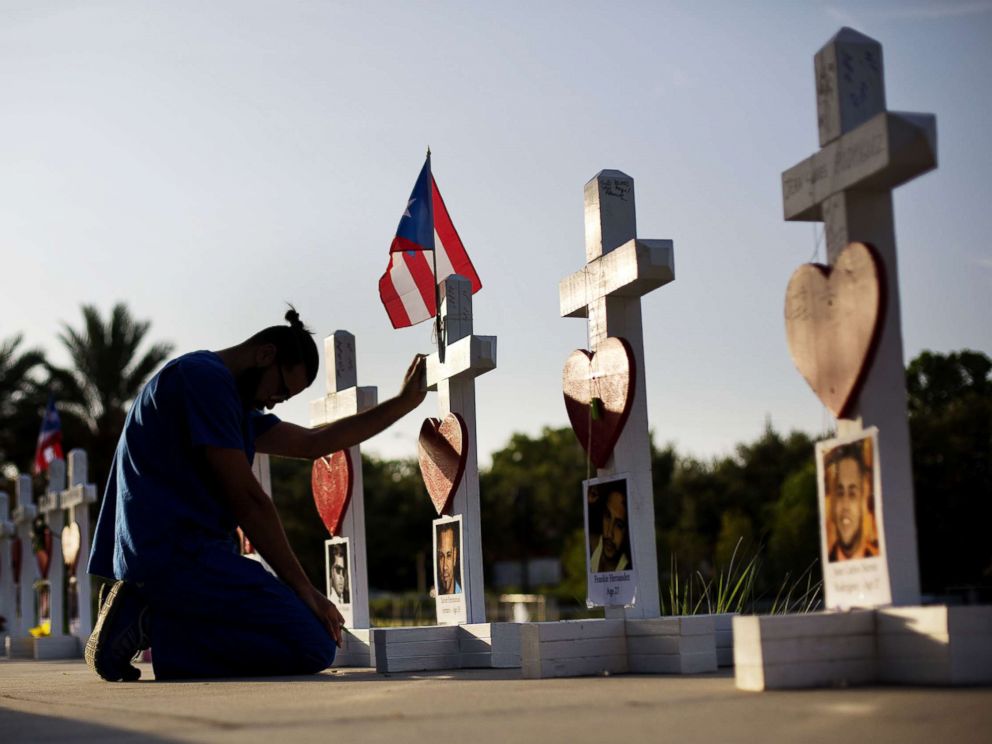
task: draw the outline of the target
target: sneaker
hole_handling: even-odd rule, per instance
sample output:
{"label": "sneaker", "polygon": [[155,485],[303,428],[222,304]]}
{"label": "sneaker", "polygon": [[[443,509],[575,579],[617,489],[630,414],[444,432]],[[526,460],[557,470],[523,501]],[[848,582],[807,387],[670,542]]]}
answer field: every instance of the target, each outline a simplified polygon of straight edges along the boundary
{"label": "sneaker", "polygon": [[148,618],[148,607],[142,600],[135,586],[122,581],[116,581],[100,600],[100,611],[93,631],[87,642],[84,655],[87,665],[106,681],[135,681],[140,678],[140,671],[130,663],[137,653],[149,647],[150,641],[147,630]]}

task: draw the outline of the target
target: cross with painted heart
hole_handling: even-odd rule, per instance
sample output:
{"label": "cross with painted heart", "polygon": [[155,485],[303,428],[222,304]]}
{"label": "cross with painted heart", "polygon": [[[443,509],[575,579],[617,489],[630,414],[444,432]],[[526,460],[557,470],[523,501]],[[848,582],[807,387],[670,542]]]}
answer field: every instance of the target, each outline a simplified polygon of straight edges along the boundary
{"label": "cross with painted heart", "polygon": [[[846,592],[853,568],[838,562],[825,536],[821,548],[825,574],[825,597],[827,608],[918,603],[919,583],[897,269],[892,189],[936,167],[936,118],[930,114],[888,112],[886,108],[881,44],[853,29],[843,28],[814,56],[820,151],[781,174],[785,220],[823,221],[828,263],[799,266],[788,284],[785,305],[785,322],[789,349],[796,366],[826,407],[837,417],[837,442],[875,436],[870,459],[878,474],[873,520],[878,530],[880,557],[868,558],[883,563],[892,586],[874,594]],[[830,500],[821,492],[821,522],[829,522]],[[824,456],[821,471],[831,465]],[[821,474],[821,488],[830,478]]]}
{"label": "cross with painted heart", "polygon": [[419,461],[425,486],[439,516],[462,515],[461,558],[466,623],[485,623],[485,606],[481,538],[480,498],[476,434],[475,377],[496,368],[496,337],[473,335],[472,294],[470,281],[458,274],[446,278],[441,285],[441,319],[445,330],[443,352],[430,355],[427,360],[427,388],[438,392],[439,417],[425,419],[419,436]]}
{"label": "cross with painted heart", "polygon": [[572,426],[600,478],[621,473],[628,479],[627,526],[630,537],[632,566],[637,570],[636,603],[631,607],[607,607],[607,617],[630,618],[658,617],[660,611],[655,540],[653,493],[645,383],[644,351],[640,297],[674,280],[674,249],[672,240],[637,239],[633,178],[617,170],[603,170],[585,185],[586,266],[559,282],[560,310],[562,317],[588,317],[588,349],[577,350],[567,359],[562,376],[565,404]]}
{"label": "cross with painted heart", "polygon": [[[348,629],[365,629],[370,627],[369,619],[365,521],[361,454],[359,444],[348,449],[329,454],[315,461],[312,470],[312,489],[317,510],[332,539],[327,543],[333,543],[335,538],[348,538],[351,554],[341,569],[348,571],[349,603],[345,605],[337,598]],[[355,337],[347,331],[338,330],[325,339],[325,354],[327,395],[310,403],[310,426],[320,426],[370,409],[377,404],[377,388],[373,386],[357,386]],[[327,558],[328,594],[331,595],[330,577],[334,566],[333,551],[328,547]]]}

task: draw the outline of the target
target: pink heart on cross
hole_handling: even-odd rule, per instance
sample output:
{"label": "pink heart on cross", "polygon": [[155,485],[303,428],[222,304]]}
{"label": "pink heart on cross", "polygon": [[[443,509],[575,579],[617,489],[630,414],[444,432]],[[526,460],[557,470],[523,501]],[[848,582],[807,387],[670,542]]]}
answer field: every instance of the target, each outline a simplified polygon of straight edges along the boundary
{"label": "pink heart on cross", "polygon": [[456,413],[448,413],[443,420],[431,417],[424,421],[420,432],[418,446],[420,467],[425,485],[439,515],[445,512],[451,499],[457,490],[464,472],[468,451],[468,433],[466,425],[461,416]]}
{"label": "pink heart on cross", "polygon": [[345,514],[351,499],[353,480],[353,464],[348,450],[341,450],[314,461],[312,472],[312,488],[317,509],[326,528],[332,537],[338,534]]}

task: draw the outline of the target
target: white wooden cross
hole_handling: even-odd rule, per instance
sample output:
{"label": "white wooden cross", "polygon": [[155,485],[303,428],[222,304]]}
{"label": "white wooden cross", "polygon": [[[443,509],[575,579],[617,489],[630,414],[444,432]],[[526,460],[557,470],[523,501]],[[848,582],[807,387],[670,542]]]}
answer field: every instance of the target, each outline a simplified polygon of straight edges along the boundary
{"label": "white wooden cross", "polygon": [[[0,615],[6,619],[6,632],[10,633],[15,621],[16,609],[16,599],[12,560],[12,550],[13,538],[16,533],[14,524],[10,519],[9,496],[6,492],[0,491]],[[2,633],[0,633],[0,643],[2,643]]]}
{"label": "white wooden cross", "polygon": [[17,536],[21,543],[21,555],[18,591],[18,604],[20,611],[11,627],[11,637],[18,639],[27,637],[29,629],[35,624],[34,609],[34,585],[39,573],[32,546],[33,521],[38,513],[33,499],[31,475],[20,474],[16,481],[16,492],[17,506],[14,510],[13,517]]}
{"label": "white wooden cross", "polygon": [[441,314],[444,327],[444,362],[437,352],[427,358],[427,389],[437,390],[439,411],[442,418],[450,412],[460,414],[468,432],[467,455],[463,476],[451,503],[451,514],[463,516],[463,548],[462,565],[467,618],[467,624],[486,622],[482,556],[480,499],[476,431],[475,377],[496,368],[496,336],[473,336],[472,296],[470,280],[458,275],[450,275],[441,284]]}
{"label": "white wooden cross", "polygon": [[[44,516],[46,525],[51,532],[52,550],[49,559],[47,580],[48,584],[50,632],[52,636],[63,636],[64,614],[63,588],[65,580],[65,569],[61,546],[62,530],[64,526],[64,513],[60,505],[60,494],[66,489],[66,462],[57,458],[49,463],[47,473],[48,482],[45,492],[38,498],[37,511]],[[44,618],[39,617],[39,622]]]}
{"label": "white wooden cross", "polygon": [[61,508],[68,511],[68,524],[76,523],[79,531],[78,561],[75,573],[78,616],[78,625],[74,633],[85,644],[92,630],[91,582],[87,567],[90,549],[90,528],[89,505],[97,501],[97,489],[95,484],[88,482],[88,460],[86,452],[80,449],[73,449],[68,454],[68,488],[62,492],[60,499]]}
{"label": "white wooden cross", "polygon": [[885,267],[887,302],[884,323],[874,360],[850,419],[837,421],[839,436],[872,426],[878,426],[888,568],[894,605],[919,602],[919,580],[910,449],[892,195],[892,189],[936,167],[936,119],[932,114],[896,113],[886,111],[881,46],[877,41],[844,27],[815,55],[815,65],[820,151],[782,174],[785,220],[824,221],[828,261],[832,264],[840,250],[852,240],[874,245]]}
{"label": "white wooden cross", "polygon": [[594,352],[607,337],[623,337],[630,344],[636,361],[635,390],[631,412],[607,466],[599,471],[600,477],[621,472],[629,475],[634,493],[630,496],[628,505],[633,561],[638,573],[637,601],[632,608],[607,609],[607,617],[653,618],[660,614],[649,432],[646,400],[644,353],[640,296],[674,280],[674,249],[672,240],[645,240],[636,238],[634,183],[631,177],[617,170],[603,170],[585,185],[585,217],[586,267],[560,282],[560,309],[562,317],[588,317],[588,349]]}
{"label": "white wooden cross", "polygon": [[[317,426],[368,410],[377,404],[377,388],[373,386],[358,386],[355,344],[355,337],[347,331],[339,330],[325,339],[325,355],[327,395],[310,403],[310,426]],[[340,536],[350,538],[351,558],[349,566],[350,596],[353,616],[351,626],[357,629],[370,628],[368,593],[367,560],[363,476],[360,444],[349,449],[353,470],[351,499],[342,521]]]}
{"label": "white wooden cross", "polygon": [[[269,498],[273,499],[270,468],[270,458],[268,454],[256,452],[251,463],[251,471],[264,492]],[[244,537],[244,543],[241,547],[247,551],[243,553],[243,557],[257,562],[271,574],[276,575],[269,563],[254,549],[247,537]]]}
{"label": "white wooden cross", "polygon": [[268,454],[260,453],[256,453],[252,463],[252,470],[253,474],[265,493],[271,498],[273,498],[271,483],[270,464],[270,458]]}

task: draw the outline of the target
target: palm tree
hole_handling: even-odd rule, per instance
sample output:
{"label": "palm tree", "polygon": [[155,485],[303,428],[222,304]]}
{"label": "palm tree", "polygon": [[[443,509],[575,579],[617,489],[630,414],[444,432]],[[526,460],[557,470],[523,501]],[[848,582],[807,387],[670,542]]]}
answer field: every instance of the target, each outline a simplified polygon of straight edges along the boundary
{"label": "palm tree", "polygon": [[33,456],[38,427],[41,421],[40,405],[44,406],[44,392],[33,372],[45,364],[44,353],[38,349],[18,350],[24,338],[21,333],[0,341],[0,465],[5,471],[9,469],[27,470]]}
{"label": "palm tree", "polygon": [[94,305],[82,305],[83,327],[77,330],[65,324],[59,337],[71,357],[72,367],[67,370],[48,366],[63,417],[77,420],[84,425],[88,441],[83,444],[90,454],[92,476],[99,485],[107,475],[117,440],[122,430],[128,408],[154,370],[169,357],[174,347],[171,343],[156,343],[139,358],[138,351],[150,328],[150,321],[135,321],[125,303],[117,303],[105,323]]}

